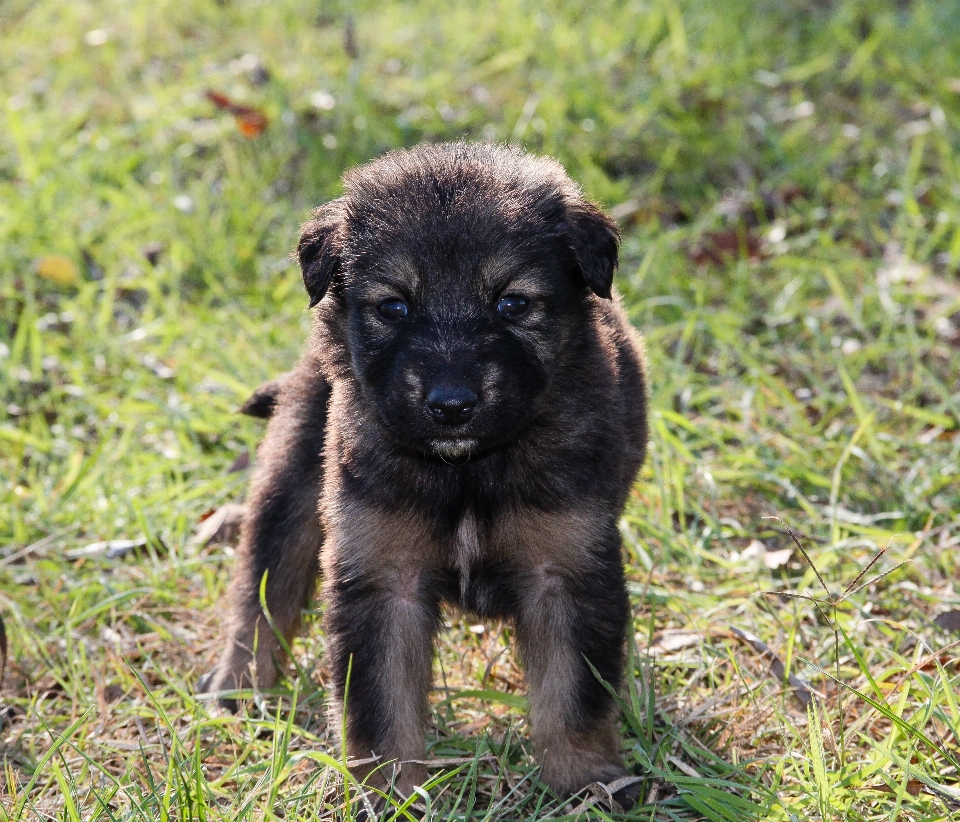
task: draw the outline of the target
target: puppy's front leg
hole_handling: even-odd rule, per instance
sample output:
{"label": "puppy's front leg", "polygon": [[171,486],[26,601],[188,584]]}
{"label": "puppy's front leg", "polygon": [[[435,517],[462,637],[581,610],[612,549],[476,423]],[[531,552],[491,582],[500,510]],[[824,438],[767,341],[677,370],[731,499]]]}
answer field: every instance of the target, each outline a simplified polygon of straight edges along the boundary
{"label": "puppy's front leg", "polygon": [[416,529],[387,517],[361,515],[352,517],[350,528],[332,528],[324,555],[325,592],[327,603],[325,624],[336,695],[342,707],[345,700],[347,714],[345,748],[350,759],[361,760],[379,757],[375,763],[356,766],[354,775],[383,790],[395,776],[397,789],[406,796],[426,778],[425,766],[409,762],[424,759],[434,637],[440,622],[438,587],[423,562],[424,549],[417,550],[411,535]]}
{"label": "puppy's front leg", "polygon": [[[587,664],[594,666],[605,681],[617,689],[621,681],[625,635],[629,609],[619,550],[619,536],[614,529],[584,545],[568,542],[583,528],[555,529],[554,540],[567,530],[567,539],[553,542],[550,551],[531,551],[532,563],[524,570],[517,622],[518,646],[528,685],[533,744],[542,764],[542,777],[560,796],[568,796],[594,781],[609,782],[626,774],[621,761],[614,700]],[[631,805],[629,796],[616,797]]]}

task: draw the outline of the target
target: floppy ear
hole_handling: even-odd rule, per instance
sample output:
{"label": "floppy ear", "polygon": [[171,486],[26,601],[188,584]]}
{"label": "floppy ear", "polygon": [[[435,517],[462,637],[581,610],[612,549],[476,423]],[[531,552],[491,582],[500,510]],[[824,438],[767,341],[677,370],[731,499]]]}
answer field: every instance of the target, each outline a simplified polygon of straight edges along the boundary
{"label": "floppy ear", "polygon": [[343,220],[343,202],[338,198],[318,208],[313,213],[313,219],[303,225],[301,237],[296,250],[296,256],[301,268],[304,283],[310,299],[310,308],[316,306],[324,296],[334,276],[340,268],[341,236],[341,228]]}
{"label": "floppy ear", "polygon": [[566,213],[566,235],[582,274],[592,291],[602,298],[610,299],[614,271],[618,262],[619,231],[615,222],[594,205],[584,200],[568,203]]}

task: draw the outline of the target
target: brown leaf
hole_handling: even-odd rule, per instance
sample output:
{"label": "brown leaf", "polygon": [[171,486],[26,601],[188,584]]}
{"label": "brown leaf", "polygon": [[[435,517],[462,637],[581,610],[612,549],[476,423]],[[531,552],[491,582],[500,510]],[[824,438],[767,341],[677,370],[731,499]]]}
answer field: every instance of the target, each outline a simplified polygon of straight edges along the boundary
{"label": "brown leaf", "polygon": [[912,796],[917,796],[927,788],[922,781],[918,779],[908,779],[905,788],[906,792]]}
{"label": "brown leaf", "polygon": [[206,98],[220,109],[232,112],[234,105],[233,101],[226,95],[211,89],[208,89],[205,93]]}
{"label": "brown leaf", "polygon": [[744,257],[753,260],[759,259],[761,251],[761,241],[756,232],[741,226],[724,229],[706,234],[697,245],[688,250],[688,258],[697,265],[702,265],[707,263],[722,264],[732,259]]}
{"label": "brown leaf", "polygon": [[235,114],[235,118],[238,129],[242,135],[248,139],[253,139],[261,135],[266,129],[270,121],[265,114],[255,109],[250,109],[245,111]]}
{"label": "brown leaf", "polygon": [[236,103],[223,93],[208,89],[205,94],[208,100],[218,108],[228,112],[234,116],[238,129],[243,136],[250,139],[260,136],[266,129],[269,123],[269,119],[261,110]]}
{"label": "brown leaf", "polygon": [[251,460],[251,455],[249,449],[239,454],[228,469],[228,473],[235,473],[245,470],[249,467]]}
{"label": "brown leaf", "polygon": [[214,512],[201,518],[199,525],[187,544],[193,547],[201,547],[207,544],[223,544],[235,541],[239,534],[241,524],[246,511],[245,506],[237,504],[226,504],[221,506]]}
{"label": "brown leaf", "polygon": [[609,213],[614,220],[624,225],[643,224],[658,221],[662,226],[669,227],[683,224],[689,221],[689,214],[679,205],[671,201],[655,197],[642,200],[630,199],[620,203],[610,208]]}

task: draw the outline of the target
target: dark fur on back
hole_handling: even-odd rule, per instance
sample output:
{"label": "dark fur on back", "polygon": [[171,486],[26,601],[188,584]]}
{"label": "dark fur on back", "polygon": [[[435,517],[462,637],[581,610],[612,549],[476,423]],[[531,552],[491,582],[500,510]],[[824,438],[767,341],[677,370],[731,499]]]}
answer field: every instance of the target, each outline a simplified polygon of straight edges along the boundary
{"label": "dark fur on back", "polygon": [[513,620],[530,692],[532,735],[546,782],[563,794],[623,775],[612,699],[589,665],[615,688],[620,684],[628,608],[617,523],[646,447],[645,393],[641,344],[610,292],[619,240],[614,223],[587,200],[558,164],[510,147],[455,142],[394,152],[347,174],[344,196],[318,209],[304,228],[297,254],[317,321],[301,364],[247,407],[274,412],[260,456],[233,585],[227,650],[207,684],[212,691],[272,682],[280,654],[254,594],[266,569],[269,610],[280,631],[290,637],[316,577],[319,551],[325,583],[326,629],[338,697],[351,668],[346,749],[354,757],[403,761],[397,785],[406,793],[422,780],[425,731],[434,639],[444,601],[481,616]]}

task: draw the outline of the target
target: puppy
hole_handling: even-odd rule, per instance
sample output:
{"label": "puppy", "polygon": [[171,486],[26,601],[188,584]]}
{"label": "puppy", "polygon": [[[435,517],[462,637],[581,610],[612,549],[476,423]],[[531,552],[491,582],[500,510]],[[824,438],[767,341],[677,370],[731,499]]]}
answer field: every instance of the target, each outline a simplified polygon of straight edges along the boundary
{"label": "puppy", "polygon": [[[223,657],[201,687],[211,691],[271,686],[283,657],[276,633],[291,640],[322,566],[329,659],[338,700],[348,693],[345,750],[354,760],[380,759],[355,770],[381,788],[393,778],[404,795],[423,780],[433,648],[444,602],[482,617],[511,620],[529,692],[531,734],[545,781],[561,796],[624,776],[614,701],[592,668],[614,689],[621,681],[629,611],[617,521],[644,455],[647,434],[643,347],[611,292],[619,239],[615,223],[587,200],[556,162],[505,145],[453,143],[396,151],[346,174],[344,195],[314,211],[296,250],[315,320],[307,351],[293,371],[255,393],[246,410],[271,419],[260,449],[230,593]],[[260,590],[263,577],[271,627],[261,610]]]}

